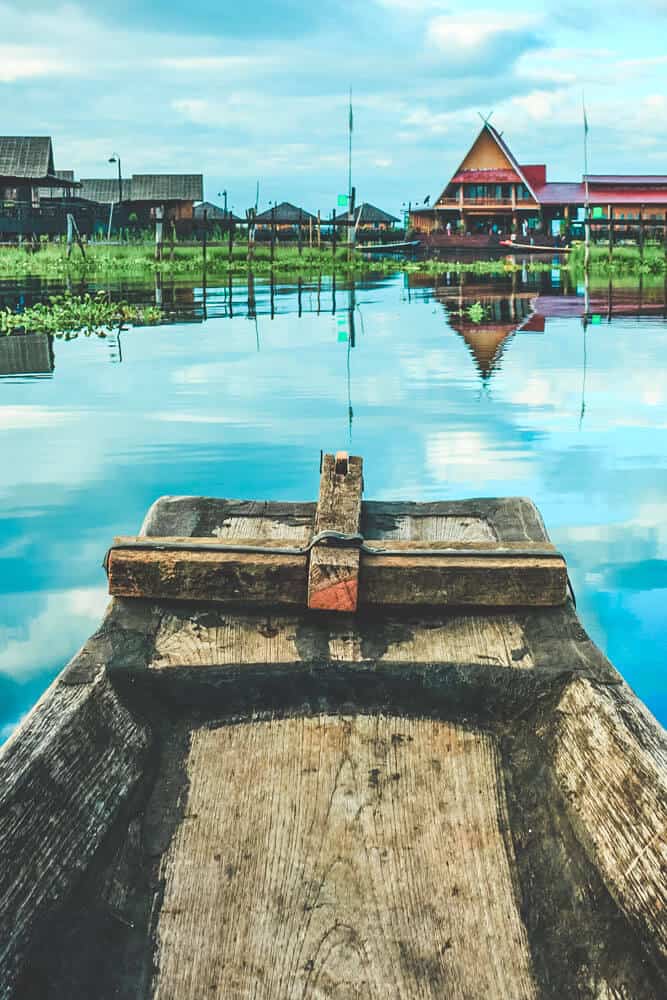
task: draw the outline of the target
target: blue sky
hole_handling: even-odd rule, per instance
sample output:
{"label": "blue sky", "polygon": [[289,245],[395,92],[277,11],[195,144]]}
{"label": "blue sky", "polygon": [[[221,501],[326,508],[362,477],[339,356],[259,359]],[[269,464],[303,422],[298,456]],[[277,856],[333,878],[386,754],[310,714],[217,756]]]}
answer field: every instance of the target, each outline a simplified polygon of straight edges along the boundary
{"label": "blue sky", "polygon": [[318,4],[304,0],[256,0],[252,3],[104,0],[88,3],[30,0],[0,0],[0,132],[7,134],[52,134],[57,166],[76,169],[77,176],[111,176],[110,154],[119,151],[125,172],[204,172],[206,197],[213,199],[225,187],[237,212],[254,202],[256,181],[260,180],[260,205],[287,198],[311,210],[328,210],[346,186],[347,88],[354,88],[354,178],[359,196],[397,213],[403,202],[437,196],[480,126],[477,112],[495,111],[493,120],[521,161],[547,160],[550,180],[576,180],[582,171],[581,94],[585,89],[590,125],[590,164],[593,171],[667,172],[667,56],[664,51],[667,0],[595,1],[585,9],[566,0],[525,5],[506,0],[461,3],[436,0],[375,0]]}

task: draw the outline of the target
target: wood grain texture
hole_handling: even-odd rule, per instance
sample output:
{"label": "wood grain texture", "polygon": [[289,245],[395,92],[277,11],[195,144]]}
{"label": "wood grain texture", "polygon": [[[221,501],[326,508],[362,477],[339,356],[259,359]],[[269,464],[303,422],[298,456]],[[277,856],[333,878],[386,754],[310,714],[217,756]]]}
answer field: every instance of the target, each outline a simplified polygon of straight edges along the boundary
{"label": "wood grain texture", "polygon": [[[265,554],[230,552],[220,543],[220,552],[170,549],[166,551],[123,548],[112,550],[108,563],[109,594],[119,597],[170,599],[203,602],[218,602],[237,606],[258,605],[288,605],[305,606],[308,564],[308,555]],[[261,543],[269,548],[272,542],[264,539]]]}
{"label": "wood grain texture", "polygon": [[71,686],[56,681],[0,753],[0,999],[12,997],[12,987],[34,934],[79,881],[108,832],[116,816],[141,777],[148,737],[118,700],[104,673],[99,671],[92,683]]}
{"label": "wood grain texture", "polygon": [[[314,546],[310,553],[308,576],[308,608],[341,612],[353,612],[357,609],[358,595],[360,555],[359,550],[352,548],[338,549],[323,544]],[[323,531],[332,530],[350,534],[359,534],[361,525],[361,501],[363,486],[362,459],[353,455],[349,457],[346,474],[338,474],[335,456],[328,454],[323,456],[319,496],[313,531],[315,535]]]}
{"label": "wood grain texture", "polygon": [[658,960],[667,979],[667,733],[656,725],[650,713],[625,685],[598,688],[582,678],[569,685],[558,706],[554,758],[555,777],[563,793],[575,830],[613,898],[636,927],[654,961]]}
{"label": "wood grain texture", "polygon": [[[135,548],[142,536],[116,537],[108,559],[109,593],[115,596],[215,602],[237,605],[306,605],[306,575],[310,585],[321,584],[320,589],[310,594],[311,608],[353,611],[352,589],[362,606],[459,605],[502,607],[523,605],[548,606],[564,604],[567,593],[567,566],[551,544],[530,542],[526,543],[427,539],[416,542],[404,539],[370,542],[377,552],[340,550],[317,546],[311,552],[308,570],[308,554],[272,554],[271,549],[295,545],[279,535],[274,524],[274,533],[248,537],[219,532],[215,538],[160,537],[161,549]],[[266,553],[233,551],[234,544],[263,549]],[[415,549],[433,552],[433,556],[410,554]],[[500,546],[504,551],[494,559],[488,554]],[[541,555],[545,550],[555,553],[551,559]],[[395,554],[383,554],[382,548],[390,547]],[[535,557],[525,556],[535,549]],[[459,557],[450,553],[463,550]]]}
{"label": "wood grain texture", "polygon": [[327,717],[260,722],[194,731],[187,766],[189,789],[184,817],[162,862],[165,891],[158,924],[154,997],[158,1000],[213,998],[372,997],[524,1000],[536,996],[526,935],[518,910],[512,876],[514,861],[506,836],[507,813],[495,739],[486,733],[440,722],[364,716],[353,718]]}
{"label": "wood grain texture", "polygon": [[467,556],[440,558],[436,555],[415,557],[365,554],[361,565],[359,585],[359,604],[374,607],[422,606],[426,607],[455,606],[505,607],[520,606],[562,606],[567,598],[567,568],[563,558],[553,558],[500,556],[496,558]]}
{"label": "wood grain texture", "polygon": [[[299,635],[309,625],[306,615],[299,616],[246,614],[223,611],[164,615],[156,635],[151,669],[184,666],[220,666],[247,663],[295,663],[308,657],[308,651],[300,646]],[[487,617],[469,615],[430,621],[427,627],[408,627],[399,619],[387,619],[384,630],[388,636],[377,656],[378,662],[433,662],[503,666],[515,669],[528,669],[535,666],[521,626],[511,615]],[[359,662],[367,657],[371,630],[362,620],[351,627],[350,621],[333,621],[329,625],[321,645],[321,655],[338,662]]]}

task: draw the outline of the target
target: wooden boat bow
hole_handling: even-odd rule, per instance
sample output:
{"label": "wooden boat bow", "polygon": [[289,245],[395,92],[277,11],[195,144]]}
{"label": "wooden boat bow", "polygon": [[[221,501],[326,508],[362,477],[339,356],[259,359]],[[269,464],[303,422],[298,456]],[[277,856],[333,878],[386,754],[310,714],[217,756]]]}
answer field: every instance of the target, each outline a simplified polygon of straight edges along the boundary
{"label": "wooden boat bow", "polygon": [[[666,882],[667,736],[582,628],[565,588],[566,569],[530,500],[512,498],[428,503],[363,501],[357,487],[341,519],[336,503],[273,503],[164,496],[149,510],[140,535],[117,541],[109,554],[109,584],[135,596],[113,596],[105,619],[0,754],[0,998],[86,998],[371,997],[526,998],[659,997],[667,985],[667,887]],[[334,456],[322,465],[335,493],[347,475]],[[491,579],[508,589],[503,600],[492,599]]]}

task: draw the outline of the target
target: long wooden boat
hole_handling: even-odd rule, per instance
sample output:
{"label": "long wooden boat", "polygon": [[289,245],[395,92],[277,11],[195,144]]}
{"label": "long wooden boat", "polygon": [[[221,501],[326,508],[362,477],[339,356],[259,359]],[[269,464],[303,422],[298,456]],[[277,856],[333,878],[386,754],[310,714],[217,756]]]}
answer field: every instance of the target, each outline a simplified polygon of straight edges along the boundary
{"label": "long wooden boat", "polygon": [[140,536],[116,540],[106,561],[113,599],[102,623],[0,753],[0,997],[79,1000],[286,997],[508,998],[657,998],[667,996],[667,735],[584,632],[568,592],[565,561],[550,543],[537,509],[525,498],[436,502],[361,502],[361,460],[324,457],[318,505],[163,496],[148,512]]}
{"label": "long wooden boat", "polygon": [[542,245],[526,243],[520,243],[509,240],[501,240],[500,245],[507,249],[528,253],[548,253],[554,255],[570,253],[572,248],[568,245],[564,246]]}
{"label": "long wooden boat", "polygon": [[421,245],[421,240],[412,240],[410,241],[399,241],[391,243],[367,244],[358,244],[358,248],[360,252],[377,254],[386,253],[405,252],[414,250]]}

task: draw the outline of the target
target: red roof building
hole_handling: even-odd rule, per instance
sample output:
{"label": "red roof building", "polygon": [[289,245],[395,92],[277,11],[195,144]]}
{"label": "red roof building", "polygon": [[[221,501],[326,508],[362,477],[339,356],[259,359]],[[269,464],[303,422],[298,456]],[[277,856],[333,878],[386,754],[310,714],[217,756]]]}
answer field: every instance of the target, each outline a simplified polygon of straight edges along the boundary
{"label": "red roof building", "polygon": [[587,199],[594,217],[622,219],[645,218],[664,218],[667,211],[667,175],[589,175],[580,182],[548,182],[546,164],[521,165],[515,158],[501,134],[487,120],[470,149],[432,207],[415,209],[410,216],[411,228],[427,233],[442,231],[474,235],[495,233],[499,235],[532,231],[540,231],[551,236],[578,219],[582,219]]}

